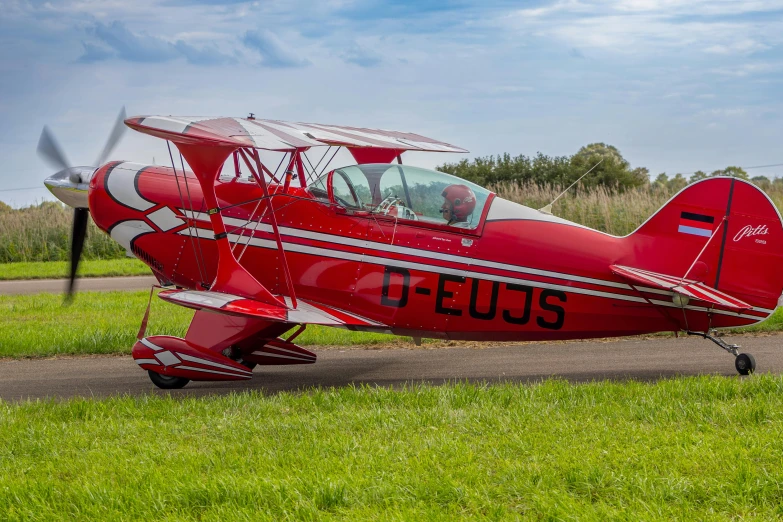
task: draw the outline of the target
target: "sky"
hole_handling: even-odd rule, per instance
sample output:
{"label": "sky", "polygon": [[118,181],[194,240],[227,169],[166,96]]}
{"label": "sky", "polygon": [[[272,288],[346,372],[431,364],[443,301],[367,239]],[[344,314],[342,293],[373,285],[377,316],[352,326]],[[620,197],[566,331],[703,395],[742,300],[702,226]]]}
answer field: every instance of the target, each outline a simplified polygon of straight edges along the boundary
{"label": "sky", "polygon": [[[35,149],[43,126],[50,126],[73,165],[93,164],[122,106],[130,115],[170,115],[245,116],[251,112],[262,118],[413,131],[470,150],[469,155],[406,153],[404,162],[426,167],[494,153],[570,155],[587,143],[604,142],[616,146],[633,167],[647,167],[653,175],[710,171],[733,165],[746,167],[783,163],[783,0],[641,0],[431,1],[336,0],[306,1],[179,0],[0,0],[0,199],[17,207],[52,198],[41,183],[53,170],[37,157]],[[110,158],[166,165],[168,158],[164,141],[129,131]],[[783,166],[749,171],[752,175],[783,176]],[[334,165],[351,163],[348,156],[338,156]]]}

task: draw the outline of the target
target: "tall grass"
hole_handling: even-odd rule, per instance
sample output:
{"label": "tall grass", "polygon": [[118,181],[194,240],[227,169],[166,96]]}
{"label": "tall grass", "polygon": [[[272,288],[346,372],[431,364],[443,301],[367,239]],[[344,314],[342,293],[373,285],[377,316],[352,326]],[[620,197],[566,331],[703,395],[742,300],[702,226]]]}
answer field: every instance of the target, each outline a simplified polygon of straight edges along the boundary
{"label": "tall grass", "polygon": [[[69,258],[70,242],[73,214],[73,210],[55,202],[44,202],[39,205],[18,209],[0,209],[0,263],[42,261],[64,261]],[[82,259],[112,259],[125,257],[125,250],[106,234],[102,233],[90,218],[88,229],[88,233],[83,252]]]}
{"label": "tall grass", "polygon": [[[553,215],[614,235],[624,235],[633,231],[671,198],[678,191],[658,184],[653,184],[646,187],[627,189],[621,192],[602,186],[585,189],[573,189],[559,199],[553,207]],[[500,197],[537,209],[547,205],[563,191],[562,187],[553,185],[541,186],[534,183],[503,182],[489,187]],[[783,188],[778,183],[768,187],[766,192],[779,209],[783,203]]]}

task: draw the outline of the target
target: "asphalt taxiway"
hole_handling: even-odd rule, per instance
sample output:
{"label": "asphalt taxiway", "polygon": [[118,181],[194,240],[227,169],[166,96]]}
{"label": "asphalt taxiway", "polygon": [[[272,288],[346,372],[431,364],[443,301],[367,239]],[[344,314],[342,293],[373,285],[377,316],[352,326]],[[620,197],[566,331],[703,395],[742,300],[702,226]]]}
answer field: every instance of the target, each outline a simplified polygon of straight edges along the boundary
{"label": "asphalt taxiway", "polygon": [[[130,276],[125,277],[83,278],[77,279],[75,287],[76,291],[106,291],[129,290],[147,290],[154,284],[159,284],[154,276]],[[38,280],[20,280],[0,281],[0,295],[12,295],[46,293],[64,293],[67,289],[68,279],[40,279]]]}
{"label": "asphalt taxiway", "polygon": [[[339,387],[357,385],[397,386],[407,383],[441,383],[453,381],[490,382],[533,382],[554,376],[576,382],[598,380],[638,380],[649,381],[679,375],[717,374],[737,379],[733,357],[709,341],[697,338],[661,338],[627,339],[608,341],[575,342],[474,347],[416,348],[402,341],[397,349],[315,348],[319,361],[312,365],[256,367],[253,380],[226,382],[192,382],[181,390],[163,391],[156,389],[147,376],[128,356],[95,356],[34,359],[0,360],[0,398],[9,401],[30,399],[84,397],[103,397],[117,395],[169,394],[173,396],[203,396],[257,390],[272,394],[287,391],[301,391],[317,387]],[[741,344],[742,351],[754,354],[760,373],[783,374],[783,334],[751,336],[727,336],[725,340]]]}

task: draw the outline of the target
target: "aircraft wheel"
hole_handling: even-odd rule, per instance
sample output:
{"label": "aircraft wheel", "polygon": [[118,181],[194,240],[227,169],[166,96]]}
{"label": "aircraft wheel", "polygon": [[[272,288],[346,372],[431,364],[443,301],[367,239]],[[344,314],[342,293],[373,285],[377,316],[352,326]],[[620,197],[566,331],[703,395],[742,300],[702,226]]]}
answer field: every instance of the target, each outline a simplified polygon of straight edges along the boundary
{"label": "aircraft wheel", "polygon": [[737,370],[740,375],[746,375],[751,374],[755,371],[756,367],[755,359],[752,355],[745,353],[740,353],[735,359],[735,366]]}
{"label": "aircraft wheel", "polygon": [[182,388],[190,382],[190,380],[182,377],[167,376],[148,370],[148,373],[151,380],[158,388],[165,389],[178,389]]}

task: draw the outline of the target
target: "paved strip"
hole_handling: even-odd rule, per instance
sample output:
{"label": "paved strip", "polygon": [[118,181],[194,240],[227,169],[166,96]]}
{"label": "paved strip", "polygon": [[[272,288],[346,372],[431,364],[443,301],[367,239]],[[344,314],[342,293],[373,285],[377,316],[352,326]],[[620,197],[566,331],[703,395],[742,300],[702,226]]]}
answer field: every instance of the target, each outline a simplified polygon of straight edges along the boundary
{"label": "paved strip", "polygon": [[[154,276],[129,276],[123,277],[81,278],[76,280],[76,291],[108,291],[149,289],[151,285],[159,283]],[[38,280],[22,280],[0,281],[0,295],[13,295],[43,293],[65,293],[68,283],[68,279],[40,279]]]}
{"label": "paved strip", "polygon": [[[413,349],[401,343],[402,348],[382,350],[347,349],[318,349],[318,363],[310,365],[256,367],[253,380],[228,382],[191,382],[183,390],[161,391],[154,387],[146,374],[127,356],[117,357],[105,356],[60,358],[41,360],[0,360],[0,398],[10,401],[41,398],[101,397],[121,394],[140,395],[152,393],[176,396],[198,396],[217,395],[253,389],[271,393],[306,390],[313,387],[340,387],[354,385],[396,386],[405,383],[441,383],[457,380],[480,382],[532,382],[551,377],[560,377],[573,382],[634,379],[648,381],[678,375],[718,374],[736,378],[733,357],[709,341],[695,338],[631,339],[608,342],[579,342],[472,348]],[[783,373],[783,335],[734,337],[733,341],[743,345],[743,350],[754,355],[760,372]]]}

